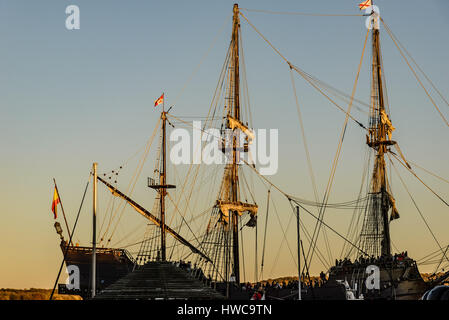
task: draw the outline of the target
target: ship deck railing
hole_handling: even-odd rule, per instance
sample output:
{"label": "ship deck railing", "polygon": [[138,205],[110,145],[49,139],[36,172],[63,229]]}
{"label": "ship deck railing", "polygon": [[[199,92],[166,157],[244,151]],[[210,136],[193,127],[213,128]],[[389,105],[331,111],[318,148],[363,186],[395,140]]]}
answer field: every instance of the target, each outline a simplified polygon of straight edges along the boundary
{"label": "ship deck railing", "polygon": [[[134,258],[127,249],[117,248],[103,248],[99,247],[101,248],[96,248],[96,252],[101,254],[102,253],[106,254],[107,253],[112,253],[116,256],[123,256],[127,258],[127,259],[131,261],[131,263],[135,264],[136,262]],[[70,246],[69,249],[70,250],[87,253],[91,253],[92,251],[92,247],[76,246]]]}

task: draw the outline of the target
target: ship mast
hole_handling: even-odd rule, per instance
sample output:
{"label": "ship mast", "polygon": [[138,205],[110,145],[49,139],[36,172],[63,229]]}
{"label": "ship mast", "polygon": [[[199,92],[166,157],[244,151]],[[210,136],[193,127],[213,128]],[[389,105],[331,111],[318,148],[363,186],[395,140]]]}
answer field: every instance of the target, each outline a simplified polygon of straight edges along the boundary
{"label": "ship mast", "polygon": [[161,187],[160,192],[160,202],[161,224],[161,257],[162,261],[166,261],[166,245],[165,222],[165,203],[166,189],[162,187],[166,185],[166,114],[164,110],[161,115],[162,121],[162,170],[160,174],[160,183]]}
{"label": "ship mast", "polygon": [[229,283],[239,284],[241,280],[240,273],[240,248],[242,244],[239,238],[240,224],[242,220],[242,216],[249,217],[249,221],[244,225],[252,228],[256,226],[258,208],[257,204],[241,200],[240,194],[239,173],[242,152],[247,153],[254,138],[254,133],[248,126],[242,122],[240,99],[240,67],[239,54],[241,49],[239,45],[240,41],[240,28],[239,9],[238,5],[234,4],[231,42],[225,62],[227,71],[221,75],[220,81],[227,81],[224,110],[225,108],[226,117],[221,127],[227,129],[220,132],[225,135],[219,142],[220,149],[225,155],[226,163],[217,200],[211,213],[211,217],[204,242],[209,244],[206,254],[212,257],[214,262],[208,268],[211,278],[218,282],[223,281],[227,283],[227,296],[229,292]]}
{"label": "ship mast", "polygon": [[[239,17],[239,11],[238,4],[234,4],[233,13],[233,26],[232,37],[233,51],[232,58],[233,56],[232,82],[234,86],[233,90],[234,114],[234,119],[240,121],[239,83],[239,28],[240,24]],[[240,283],[239,252],[239,246],[238,227],[239,215],[237,211],[232,211],[233,244],[232,242],[233,250],[233,262],[234,260],[233,272],[235,276],[236,283]],[[238,185],[238,161],[237,157],[238,153],[237,151],[239,140],[234,134],[232,145],[233,145],[232,152],[232,165],[231,188],[231,201],[235,203],[239,202]]]}
{"label": "ship mast", "polygon": [[369,205],[361,236],[363,249],[369,254],[374,256],[385,255],[391,255],[391,244],[388,212],[392,204],[392,197],[389,191],[388,181],[386,171],[385,155],[388,151],[388,147],[395,144],[391,139],[391,133],[394,129],[389,119],[385,105],[383,73],[382,68],[382,60],[380,48],[379,25],[379,17],[377,13],[373,11],[372,16],[372,65],[371,96],[369,137],[367,135],[367,144],[375,151],[375,160],[370,189]]}
{"label": "ship mast", "polygon": [[385,155],[387,146],[391,145],[391,141],[387,138],[385,127],[382,123],[382,115],[386,114],[385,109],[383,90],[381,57],[380,54],[380,48],[379,29],[373,27],[373,67],[376,71],[375,73],[377,79],[372,79],[377,82],[379,109],[377,116],[377,131],[374,135],[378,138],[375,140],[378,144],[377,148],[376,163],[378,167],[378,181],[374,191],[380,190],[381,196],[381,208],[384,232],[381,254],[391,255],[391,245],[389,225],[388,214],[389,207],[388,203],[386,174]]}
{"label": "ship mast", "polygon": [[[163,105],[163,111],[161,112],[162,128],[161,126],[162,141],[161,145],[162,157],[159,172],[159,184],[149,183],[148,187],[158,190],[160,198],[160,227],[161,231],[160,246],[160,260],[166,261],[166,232],[165,215],[166,211],[165,204],[165,198],[167,194],[167,189],[174,188],[176,186],[166,184],[167,179],[166,162],[166,131],[167,113]],[[153,183],[154,181],[152,178],[151,180]]]}

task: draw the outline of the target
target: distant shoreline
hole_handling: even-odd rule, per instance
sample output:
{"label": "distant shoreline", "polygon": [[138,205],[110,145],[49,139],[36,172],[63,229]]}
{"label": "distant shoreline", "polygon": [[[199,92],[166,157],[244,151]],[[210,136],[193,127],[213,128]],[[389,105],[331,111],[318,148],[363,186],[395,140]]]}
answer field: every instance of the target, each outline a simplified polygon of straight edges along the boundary
{"label": "distant shoreline", "polygon": [[[2,288],[0,291],[0,300],[49,300],[52,290],[53,289],[40,289],[36,288],[22,289]],[[80,296],[71,295],[55,294],[52,300],[83,300]]]}

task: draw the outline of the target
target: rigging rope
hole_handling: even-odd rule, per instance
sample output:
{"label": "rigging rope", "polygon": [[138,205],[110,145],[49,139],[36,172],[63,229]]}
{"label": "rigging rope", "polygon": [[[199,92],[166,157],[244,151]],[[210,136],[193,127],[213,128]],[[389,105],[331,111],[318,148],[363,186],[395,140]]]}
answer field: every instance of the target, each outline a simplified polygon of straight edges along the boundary
{"label": "rigging rope", "polygon": [[270,275],[272,276],[274,268],[275,266],[276,268],[276,260],[277,262],[284,242],[284,240],[286,244],[293,262],[297,269],[297,263],[296,259],[295,259],[287,239],[286,233],[287,233],[290,226],[293,215],[291,215],[287,223],[287,226],[285,230],[284,229],[281,222],[277,208],[274,201],[273,202],[273,207],[276,214],[277,219],[282,232],[283,236],[279,249],[277,251],[276,257],[274,258],[274,262],[270,271]]}
{"label": "rigging rope", "polygon": [[419,214],[436,243],[440,249],[444,256],[449,262],[449,260],[445,253],[443,249],[429,225],[423,214],[419,208],[413,197],[410,192],[401,176],[400,175],[389,154],[387,153],[390,162],[401,182],[404,188],[408,194],[414,205]]}
{"label": "rigging rope", "polygon": [[[355,94],[357,86],[361,68],[364,57],[367,42],[370,30],[367,30],[363,46],[361,57],[359,63],[357,72],[352,91],[351,97],[351,101],[348,107],[345,120],[340,134],[339,142],[335,156],[333,162],[331,172],[326,189],[323,200],[323,204],[327,204],[329,198],[339,159],[340,156],[344,138],[344,136],[349,118],[350,110],[351,112],[353,98]],[[321,227],[321,222],[324,218],[325,209],[323,208],[320,212],[318,221],[316,223],[312,238],[314,241],[311,247],[309,248],[306,259],[310,259],[308,263],[311,265],[316,245]]]}
{"label": "rigging rope", "polygon": [[[365,190],[369,190],[369,177],[368,179],[370,165],[371,161],[371,153],[368,149],[365,154],[365,162],[364,160],[365,165],[362,176],[362,179],[359,191],[358,200],[364,202],[364,206],[360,209],[365,209],[366,212],[367,201],[364,201],[370,198],[368,197],[362,198],[363,189],[366,182]],[[353,242],[357,242],[357,237],[359,236],[357,233],[358,227],[360,223],[362,216],[361,211],[354,210],[351,219],[351,221],[348,227],[347,237],[353,241]],[[352,248],[348,247],[345,256],[348,257],[352,253]],[[340,254],[340,258],[342,258],[344,250],[346,249],[346,243],[344,243]]]}
{"label": "rigging rope", "polygon": [[71,243],[78,221],[84,201],[89,184],[89,182],[91,174],[89,174],[89,176],[83,195],[79,209],[74,224],[69,241],[67,243],[64,253],[63,259],[61,263],[59,271],[52,290],[49,300],[52,300],[55,292],[56,288],[63,266],[64,266],[69,246],[69,243]]}
{"label": "rigging rope", "polygon": [[262,253],[261,264],[261,279],[263,279],[263,271],[265,254],[266,242],[266,238],[268,222],[269,204],[271,188],[268,189],[267,198],[267,206],[265,222],[264,236]]}
{"label": "rigging rope", "polygon": [[425,92],[431,102],[436,109],[443,120],[448,127],[449,127],[449,123],[440,110],[428,91],[423,84],[416,72],[410,64],[400,47],[397,43],[394,35],[392,34],[390,29],[386,24],[382,18],[380,18],[381,21],[390,37],[393,41],[398,50],[403,58],[415,77],[419,84]]}
{"label": "rigging rope", "polygon": [[[290,68],[295,70],[318,91],[323,95],[333,104],[342,111],[354,121],[361,127],[367,130],[365,126],[350,115],[332,99],[316,86],[309,78],[314,79],[314,78],[306,73],[302,70],[295,66],[272,44],[240,11],[240,14],[248,23],[263,39],[289,66]],[[351,105],[354,100],[353,95],[351,98]]]}
{"label": "rigging rope", "polygon": [[419,180],[426,188],[430,191],[440,200],[449,207],[449,204],[440,196],[432,189],[422,180],[416,175],[416,173],[400,160],[395,154],[390,152],[402,166],[403,166]]}
{"label": "rigging rope", "polygon": [[[297,201],[292,197],[277,186],[266,178],[266,177],[259,173],[256,168],[253,167],[253,166],[243,159],[242,161],[250,168],[261,178],[287,198],[290,202],[292,201],[302,208],[313,217],[316,219],[319,219],[309,211]],[[333,229],[333,228],[328,225],[323,221],[321,223],[335,233],[345,241],[347,242],[364,254],[367,255],[365,252],[350,241]]]}
{"label": "rigging rope", "polygon": [[[301,133],[303,141],[306,157],[309,173],[311,179],[315,200],[318,204],[319,200],[318,193],[315,178],[313,171],[313,167],[311,162],[309,149],[308,146],[303,123],[300,107],[296,90],[296,88],[292,71],[292,68],[290,68],[290,76],[293,90],[295,99],[296,107],[300,124]],[[325,244],[327,249],[330,261],[332,261],[332,256],[328,239],[326,233],[324,233]]]}
{"label": "rigging rope", "polygon": [[415,65],[418,69],[423,75],[440,97],[446,104],[447,105],[449,106],[449,102],[447,100],[442,94],[439,89],[438,89],[427,75],[423,70],[417,63],[415,60],[402,44],[400,42],[396,36],[394,34],[390,28],[390,32],[392,36],[393,35],[399,45],[404,51],[406,54]]}
{"label": "rigging rope", "polygon": [[[341,238],[356,249],[358,250],[366,256],[368,256],[368,254],[363,250],[359,247],[347,239],[339,233],[334,229],[327,224],[322,220],[320,220],[320,223],[332,231],[338,236]],[[293,200],[294,199],[289,199],[289,200],[294,202],[304,210],[317,220],[319,220],[319,218],[314,215],[308,210],[299,203]]]}
{"label": "rigging rope", "polygon": [[181,216],[182,220],[183,220],[184,224],[186,224],[188,228],[191,232],[195,239],[198,243],[201,248],[204,249],[203,246],[202,242],[199,241],[196,235],[190,227],[186,220],[185,220],[184,216],[180,211],[178,207],[171,197],[169,193],[167,193],[167,195],[169,199],[175,207],[178,212]]}
{"label": "rigging rope", "polygon": [[[152,134],[147,143],[145,151],[142,157],[139,161],[138,165],[130,181],[126,190],[126,194],[130,197],[134,190],[138,177],[139,177],[146,159],[159,126],[160,122],[160,117],[157,123]],[[109,243],[111,239],[117,228],[118,224],[121,219],[127,204],[127,201],[122,201],[123,205],[117,221],[109,237],[108,242]],[[105,238],[108,232],[112,222],[119,211],[119,206],[115,212],[112,216],[110,221],[102,237]],[[134,184],[133,182],[134,179]]]}
{"label": "rigging rope", "polygon": [[412,164],[418,168],[422,170],[435,177],[444,182],[449,183],[449,180],[446,179],[442,177],[437,175],[438,174],[433,173],[430,171],[409,160],[407,160],[407,163]]}
{"label": "rigging rope", "polygon": [[360,16],[364,16],[366,15],[360,14],[321,14],[313,13],[293,12],[282,12],[265,10],[251,9],[243,8],[239,8],[239,10],[242,10],[250,12],[254,12],[271,14],[280,15],[292,15],[311,16]]}
{"label": "rigging rope", "polygon": [[174,106],[178,101],[180,97],[186,88],[200,68],[202,64],[209,54],[211,50],[215,44],[219,36],[221,35],[229,21],[230,16],[228,16],[225,20],[225,22],[213,40],[206,52],[202,57],[199,63],[194,70],[188,79],[185,83],[181,90],[175,98],[175,99],[172,106]]}

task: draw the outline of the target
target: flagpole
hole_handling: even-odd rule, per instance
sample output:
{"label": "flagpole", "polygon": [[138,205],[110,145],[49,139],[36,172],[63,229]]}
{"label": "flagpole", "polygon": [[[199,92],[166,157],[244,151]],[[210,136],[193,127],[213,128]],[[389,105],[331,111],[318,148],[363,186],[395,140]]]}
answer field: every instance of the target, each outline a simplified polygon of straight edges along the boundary
{"label": "flagpole", "polygon": [[71,239],[71,235],[70,231],[66,217],[62,202],[62,199],[59,192],[56,182],[55,178],[53,178],[54,183],[57,194],[59,199],[59,203],[60,203],[64,219],[68,234],[70,241],[69,245],[70,244],[73,245],[73,243]]}
{"label": "flagpole", "polygon": [[96,221],[97,199],[97,162],[93,163],[93,225],[92,248],[92,272],[91,276],[92,283],[91,288],[92,286],[92,298],[94,298],[96,293]]}
{"label": "flagpole", "polygon": [[[66,260],[66,258],[69,247],[68,245],[65,245],[64,248],[63,260],[62,260],[59,271],[52,290],[49,300],[52,300],[54,295],[59,278],[63,267]],[[75,221],[71,234],[69,241],[70,242],[72,242],[72,238],[74,234],[78,221],[80,214],[87,190],[89,184],[89,180],[88,179],[84,192],[79,209]]]}

